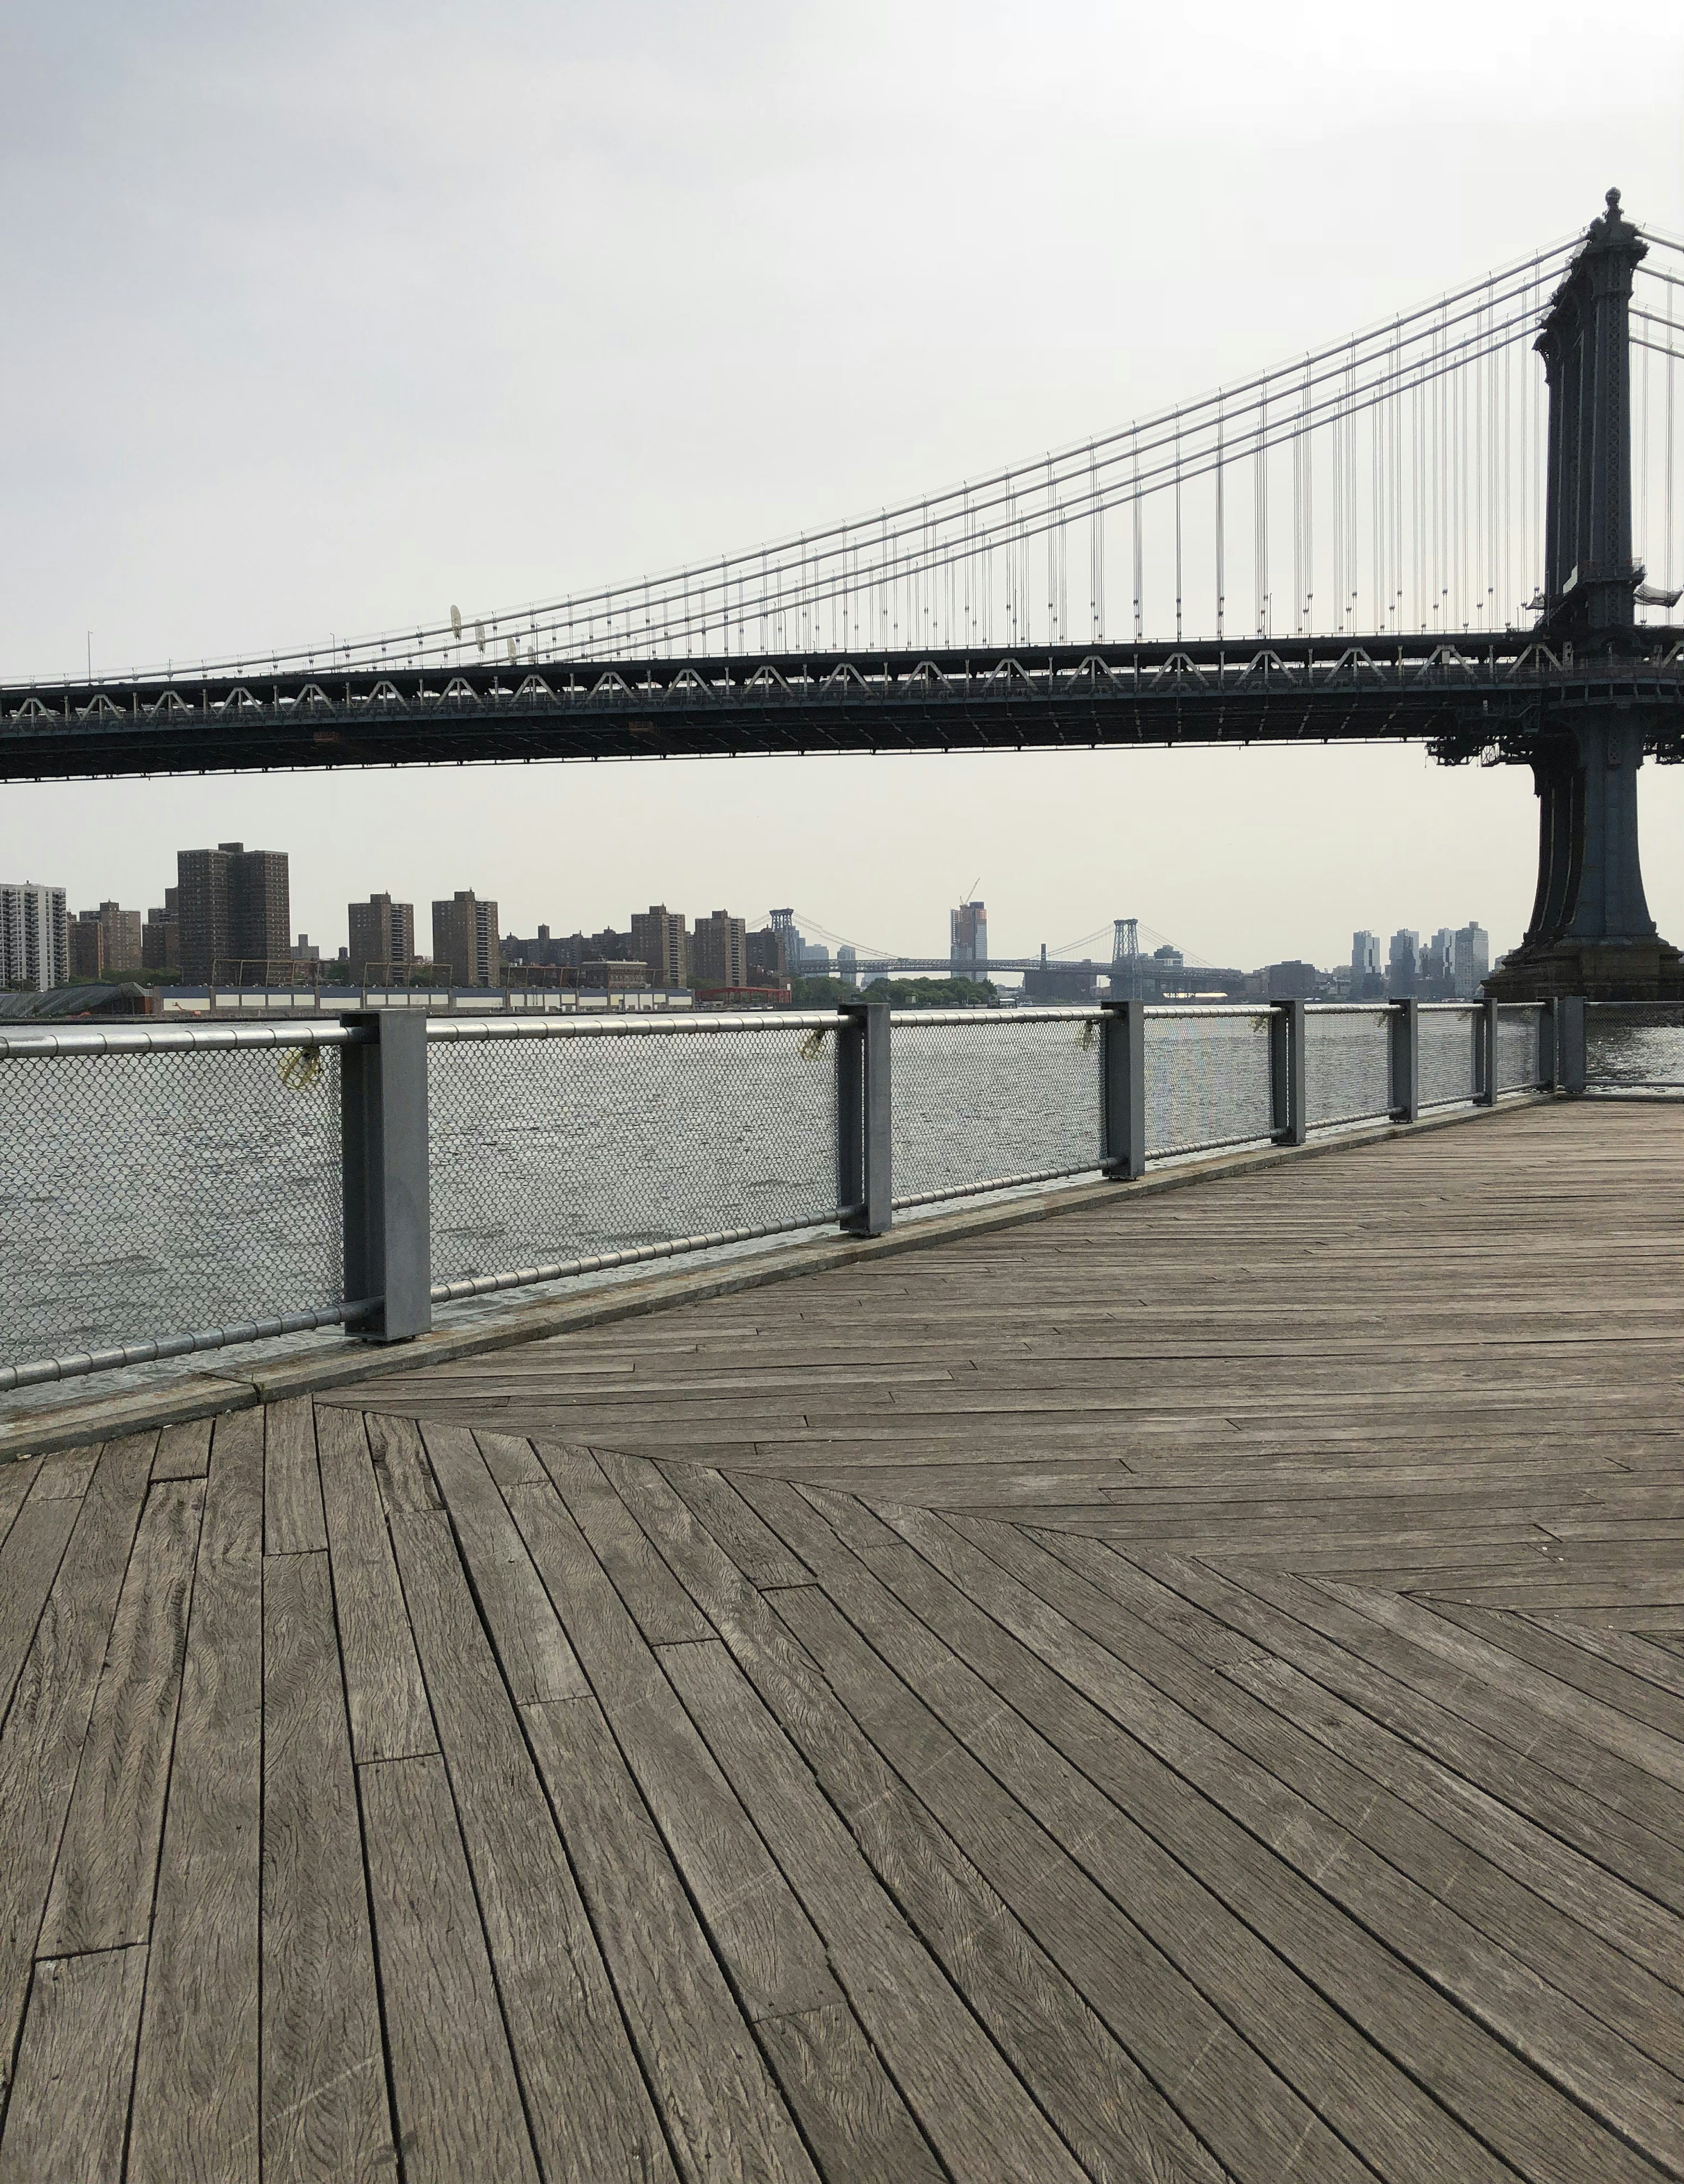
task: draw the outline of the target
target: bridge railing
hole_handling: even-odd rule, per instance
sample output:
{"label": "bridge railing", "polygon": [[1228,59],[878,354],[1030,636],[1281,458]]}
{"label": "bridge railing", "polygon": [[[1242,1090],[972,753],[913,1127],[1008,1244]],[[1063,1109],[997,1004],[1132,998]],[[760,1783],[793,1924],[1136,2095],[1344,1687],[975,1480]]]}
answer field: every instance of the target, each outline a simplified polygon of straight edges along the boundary
{"label": "bridge railing", "polygon": [[839,1227],[870,1235],[933,1206],[1087,1175],[1128,1178],[1168,1161],[1335,1131],[1583,1081],[1585,1005],[1149,1006],[1124,1003],[1007,1011],[838,1010],[698,1015],[429,1017],[400,1009],[304,1022],[0,1034],[0,1391],[315,1331],[394,1341],[425,1331],[434,1313],[505,1291],[607,1279],[629,1267]]}

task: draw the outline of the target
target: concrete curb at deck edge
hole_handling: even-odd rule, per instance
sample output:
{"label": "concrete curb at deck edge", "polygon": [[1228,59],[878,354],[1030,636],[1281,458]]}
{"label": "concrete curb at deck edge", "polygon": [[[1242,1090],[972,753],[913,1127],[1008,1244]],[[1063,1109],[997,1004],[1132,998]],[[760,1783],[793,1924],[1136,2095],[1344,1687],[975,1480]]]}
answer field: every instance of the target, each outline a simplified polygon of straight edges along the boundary
{"label": "concrete curb at deck edge", "polygon": [[829,1237],[750,1259],[628,1282],[573,1298],[552,1299],[516,1309],[496,1319],[434,1332],[392,1346],[348,1346],[344,1352],[277,1358],[248,1373],[210,1373],[28,1416],[0,1428],[0,1462],[347,1386],[613,1323],[1105,1205],[1118,1208],[1139,1199],[1300,1160],[1553,1103],[1553,1095],[1509,1096],[1493,1108],[1478,1107],[1338,1133],[1298,1146],[1269,1145],[1191,1161],[1129,1181],[1105,1179],[926,1218],[874,1238]]}

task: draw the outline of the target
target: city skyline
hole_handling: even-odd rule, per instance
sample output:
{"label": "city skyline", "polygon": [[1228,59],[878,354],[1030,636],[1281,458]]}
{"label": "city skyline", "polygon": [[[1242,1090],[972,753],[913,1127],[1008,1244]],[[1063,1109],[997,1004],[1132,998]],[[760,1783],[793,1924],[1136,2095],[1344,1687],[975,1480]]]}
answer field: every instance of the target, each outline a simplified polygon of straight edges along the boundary
{"label": "city skyline", "polygon": [[[849,940],[809,907],[738,915],[722,909],[689,913],[662,902],[630,911],[627,924],[552,914],[525,923],[503,916],[499,898],[471,889],[431,899],[430,946],[421,946],[415,904],[385,890],[347,901],[343,943],[332,922],[308,925],[293,913],[289,850],[247,850],[238,841],[176,852],[177,884],[163,889],[164,905],[124,905],[114,896],[79,911],[66,889],[50,889],[62,907],[60,950],[68,978],[138,976],[174,970],[185,985],[234,975],[236,965],[283,967],[288,961],[344,964],[351,978],[384,966],[384,975],[399,976],[404,963],[450,964],[454,983],[497,983],[502,947],[621,935],[620,955],[648,964],[654,983],[676,986],[705,982],[733,988],[752,983],[750,932],[805,920],[821,937],[805,939],[807,968],[845,970],[877,956],[945,958],[960,970],[1001,958],[1062,952],[1103,962],[1110,956],[1101,926],[1084,941],[990,942],[987,901],[979,894],[946,908],[947,950],[895,938]],[[1364,991],[1363,967],[1383,984],[1393,983],[1400,942],[1420,943],[1419,929],[1399,928],[1387,943],[1374,929],[1356,930],[1347,965],[1352,994]],[[1256,970],[1305,962],[1335,976],[1341,961],[1296,953],[1260,954],[1242,942],[1215,955],[1173,944],[1155,950],[1187,961]],[[1480,972],[1500,954],[1476,920],[1463,928],[1437,928],[1434,943],[1477,933]],[[1163,938],[1147,919],[1140,919],[1143,957]]]}

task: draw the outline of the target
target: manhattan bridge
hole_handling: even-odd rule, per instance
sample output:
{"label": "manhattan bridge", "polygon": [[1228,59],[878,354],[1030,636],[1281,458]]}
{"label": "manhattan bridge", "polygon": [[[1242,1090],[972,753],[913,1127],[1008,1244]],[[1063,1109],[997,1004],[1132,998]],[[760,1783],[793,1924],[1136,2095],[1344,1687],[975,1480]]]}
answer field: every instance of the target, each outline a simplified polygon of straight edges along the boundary
{"label": "manhattan bridge", "polygon": [[170,666],[117,680],[0,686],[0,779],[30,780],[250,770],[828,752],[1421,740],[1442,763],[1529,766],[1539,801],[1538,887],[1525,942],[1486,987],[1511,1000],[1551,994],[1684,1000],[1684,961],[1648,916],[1638,856],[1637,772],[1643,760],[1684,761],[1684,627],[1679,627],[1678,377],[1684,351],[1684,242],[1627,220],[1613,190],[1586,231],[1330,345],[1111,432],[936,493],[675,571],[512,611],[463,615],[347,643]]}

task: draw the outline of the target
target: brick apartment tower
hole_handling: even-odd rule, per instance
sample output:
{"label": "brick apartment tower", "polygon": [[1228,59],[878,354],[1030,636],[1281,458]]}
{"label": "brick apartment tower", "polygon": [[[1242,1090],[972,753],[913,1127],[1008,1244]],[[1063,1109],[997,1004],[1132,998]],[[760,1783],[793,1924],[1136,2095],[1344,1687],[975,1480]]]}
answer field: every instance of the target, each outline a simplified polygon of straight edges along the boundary
{"label": "brick apartment tower", "polygon": [[241,843],[230,843],[213,850],[178,851],[179,949],[182,978],[188,984],[207,984],[235,976],[235,964],[290,964],[292,941],[287,853],[245,850]]}
{"label": "brick apartment tower", "polygon": [[689,952],[684,917],[669,913],[665,905],[656,905],[644,913],[633,913],[632,920],[632,956],[647,964],[653,985],[681,989],[689,983]]}
{"label": "brick apartment tower", "polygon": [[458,891],[451,900],[434,900],[432,908],[432,958],[435,964],[449,964],[453,987],[490,987],[500,983],[500,957],[497,901],[478,899],[472,891]]}
{"label": "brick apartment tower", "polygon": [[362,985],[371,978],[408,979],[415,961],[414,907],[410,903],[395,902],[388,893],[349,905],[349,967],[351,979]]}
{"label": "brick apartment tower", "polygon": [[705,919],[697,918],[689,942],[689,969],[697,986],[739,989],[749,985],[746,921],[717,910]]}

